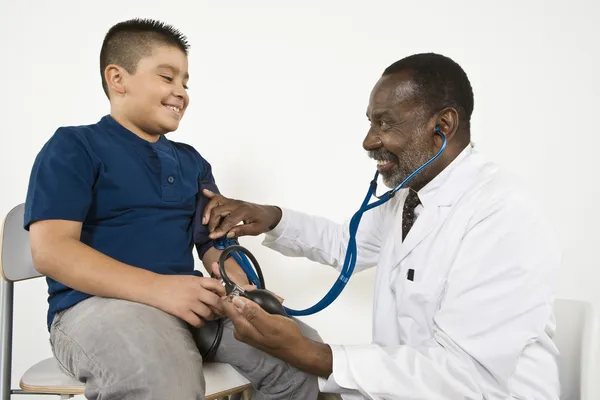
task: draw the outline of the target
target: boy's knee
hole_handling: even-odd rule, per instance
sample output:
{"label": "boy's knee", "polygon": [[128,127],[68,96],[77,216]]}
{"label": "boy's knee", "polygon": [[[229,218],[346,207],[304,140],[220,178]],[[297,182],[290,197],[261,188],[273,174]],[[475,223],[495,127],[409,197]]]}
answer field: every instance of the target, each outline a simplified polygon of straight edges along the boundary
{"label": "boy's knee", "polygon": [[294,375],[295,386],[296,386],[294,395],[293,399],[317,399],[319,393],[318,378],[314,375],[297,369]]}
{"label": "boy's knee", "polygon": [[317,399],[318,393],[318,384],[317,377],[313,375],[300,370],[278,359],[272,358],[268,364],[267,372],[260,381],[257,386],[258,391],[265,396],[264,399],[277,399],[281,398],[290,399],[301,399],[305,400],[312,399]]}
{"label": "boy's knee", "polygon": [[314,341],[322,343],[323,341],[317,330],[297,318],[293,318],[293,320],[297,323],[301,330],[303,335],[308,338]]}
{"label": "boy's knee", "polygon": [[[202,394],[203,397],[205,390],[205,381],[202,372],[202,368],[201,363],[195,366],[183,364],[179,366],[170,362],[160,363],[137,362],[130,365],[124,370],[118,371],[117,374],[121,374],[112,385],[122,386],[121,389],[123,393],[137,394],[131,399],[167,399],[172,398],[199,399]],[[144,396],[137,396],[138,393]],[[127,395],[123,398],[129,398]]]}

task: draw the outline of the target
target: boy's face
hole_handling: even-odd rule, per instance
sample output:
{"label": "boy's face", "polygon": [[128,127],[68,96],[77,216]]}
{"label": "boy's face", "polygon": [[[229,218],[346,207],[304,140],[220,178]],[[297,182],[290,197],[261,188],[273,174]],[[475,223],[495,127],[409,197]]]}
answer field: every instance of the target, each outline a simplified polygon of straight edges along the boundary
{"label": "boy's face", "polygon": [[189,102],[187,91],[188,73],[188,59],[184,52],[175,46],[163,45],[154,45],[151,55],[140,58],[135,74],[125,74],[124,81],[125,94],[119,102],[127,119],[134,125],[146,133],[152,135],[162,135],[176,130]]}

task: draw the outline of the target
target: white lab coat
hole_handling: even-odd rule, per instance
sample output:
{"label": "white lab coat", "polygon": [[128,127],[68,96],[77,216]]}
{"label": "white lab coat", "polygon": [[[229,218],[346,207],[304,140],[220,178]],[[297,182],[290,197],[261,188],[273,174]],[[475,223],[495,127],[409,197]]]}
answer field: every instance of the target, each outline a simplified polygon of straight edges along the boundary
{"label": "white lab coat", "polygon": [[[391,201],[364,214],[357,236],[358,257],[355,271],[377,265],[373,317],[373,343],[363,345],[331,345],[333,356],[333,372],[329,379],[320,379],[321,391],[340,393],[344,399],[508,399],[547,400],[558,399],[559,393],[557,358],[558,352],[552,340],[555,328],[552,303],[560,257],[559,245],[553,232],[536,203],[527,195],[523,185],[468,146],[451,165],[418,193],[423,205],[417,208],[417,219],[403,244],[401,231],[402,207],[406,191],[400,191]],[[280,224],[266,236],[263,245],[290,256],[300,256],[341,269],[349,234],[347,225],[285,209]],[[408,269],[414,269],[414,280],[407,279]]]}

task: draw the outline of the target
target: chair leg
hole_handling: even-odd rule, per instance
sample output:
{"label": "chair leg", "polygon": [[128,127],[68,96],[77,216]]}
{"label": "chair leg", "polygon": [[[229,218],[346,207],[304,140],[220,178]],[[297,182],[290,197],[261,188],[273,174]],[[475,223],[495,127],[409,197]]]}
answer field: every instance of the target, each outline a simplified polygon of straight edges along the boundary
{"label": "chair leg", "polygon": [[[251,388],[240,393],[236,393],[229,396],[229,400],[251,400],[252,396],[252,392]],[[223,399],[226,400],[228,399]]]}
{"label": "chair leg", "polygon": [[0,353],[0,400],[10,400],[12,379],[11,369],[12,365],[12,337],[13,307],[13,283],[0,278],[0,338],[1,342]]}

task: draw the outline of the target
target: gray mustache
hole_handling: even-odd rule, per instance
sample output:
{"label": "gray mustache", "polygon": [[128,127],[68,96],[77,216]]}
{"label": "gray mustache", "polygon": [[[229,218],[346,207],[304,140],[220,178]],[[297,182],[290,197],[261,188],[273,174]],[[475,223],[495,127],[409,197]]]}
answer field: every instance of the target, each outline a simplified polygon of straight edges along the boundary
{"label": "gray mustache", "polygon": [[399,160],[397,156],[391,152],[385,149],[379,149],[377,150],[368,152],[368,156],[374,160],[391,161],[399,162]]}

